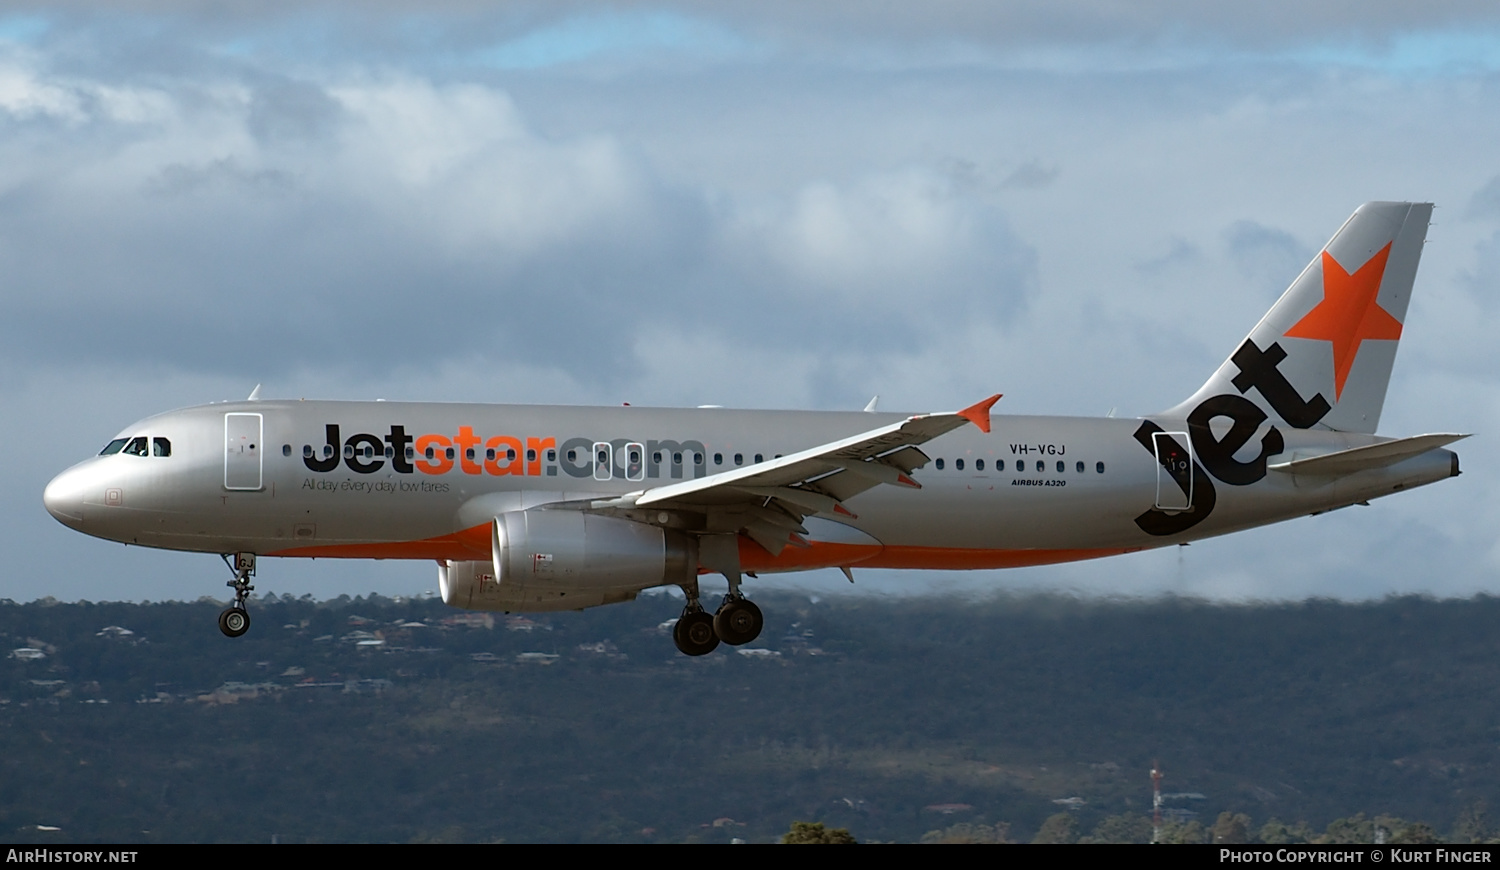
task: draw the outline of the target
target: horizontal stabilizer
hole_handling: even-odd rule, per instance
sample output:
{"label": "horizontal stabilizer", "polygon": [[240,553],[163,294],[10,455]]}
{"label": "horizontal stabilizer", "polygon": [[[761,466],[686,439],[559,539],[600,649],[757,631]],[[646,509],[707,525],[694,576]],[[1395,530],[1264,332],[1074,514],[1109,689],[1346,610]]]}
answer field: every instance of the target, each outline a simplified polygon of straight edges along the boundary
{"label": "horizontal stabilizer", "polygon": [[1468,437],[1468,435],[1443,433],[1414,436],[1317,456],[1270,464],[1268,470],[1295,474],[1337,476],[1365,470],[1390,466],[1410,458]]}

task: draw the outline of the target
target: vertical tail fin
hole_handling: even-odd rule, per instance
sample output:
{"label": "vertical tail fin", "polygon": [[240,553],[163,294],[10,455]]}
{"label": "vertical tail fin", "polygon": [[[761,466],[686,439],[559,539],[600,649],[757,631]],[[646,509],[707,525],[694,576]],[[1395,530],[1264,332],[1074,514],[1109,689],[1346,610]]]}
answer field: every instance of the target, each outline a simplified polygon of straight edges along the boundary
{"label": "vertical tail fin", "polygon": [[1358,208],[1234,352],[1191,398],[1162,416],[1182,417],[1213,397],[1244,397],[1274,419],[1296,428],[1320,428],[1373,434],[1378,424],[1432,209],[1431,203],[1370,202]]}

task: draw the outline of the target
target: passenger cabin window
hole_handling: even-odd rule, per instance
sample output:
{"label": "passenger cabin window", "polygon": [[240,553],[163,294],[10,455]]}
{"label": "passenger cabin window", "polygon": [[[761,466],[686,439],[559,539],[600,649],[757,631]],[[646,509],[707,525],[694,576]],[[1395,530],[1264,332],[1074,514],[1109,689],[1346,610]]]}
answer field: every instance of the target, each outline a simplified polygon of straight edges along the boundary
{"label": "passenger cabin window", "polygon": [[1025,472],[1025,467],[1024,460],[1016,460],[1016,472]]}
{"label": "passenger cabin window", "polygon": [[964,470],[965,462],[963,458],[957,458],[955,461],[955,466],[956,470]]}
{"label": "passenger cabin window", "polygon": [[1104,462],[1100,461],[1096,463],[1096,473],[1101,474],[1105,472],[1105,466]]}
{"label": "passenger cabin window", "polygon": [[944,470],[945,466],[945,461],[942,457],[935,460],[935,465],[937,470]]}
{"label": "passenger cabin window", "polygon": [[312,445],[304,445],[302,454],[305,459],[311,459],[314,455],[314,451]]}
{"label": "passenger cabin window", "polygon": [[127,439],[115,439],[110,442],[101,450],[99,456],[112,455],[120,452],[127,442]]}
{"label": "passenger cabin window", "polygon": [[763,455],[758,453],[754,455],[754,462],[758,464],[763,462]]}
{"label": "passenger cabin window", "polygon": [[290,457],[292,454],[292,448],[290,444],[284,444],[282,449],[283,457]]}
{"label": "passenger cabin window", "polygon": [[1083,473],[1085,470],[1085,463],[1082,461],[1078,461],[1076,464],[1076,473]]}
{"label": "passenger cabin window", "polygon": [[743,465],[743,454],[736,453],[733,458],[734,463],[737,467]]}
{"label": "passenger cabin window", "polygon": [[1059,460],[1056,463],[1056,471],[1059,473],[1064,473],[1066,468],[1065,461]]}
{"label": "passenger cabin window", "polygon": [[1036,472],[1045,472],[1045,462],[1042,460],[1036,460]]}
{"label": "passenger cabin window", "polygon": [[981,458],[975,460],[975,468],[979,471],[983,471],[985,466],[985,461]]}
{"label": "passenger cabin window", "polygon": [[144,456],[148,455],[148,451],[147,438],[143,436],[133,438],[127,443],[122,452],[131,455]]}

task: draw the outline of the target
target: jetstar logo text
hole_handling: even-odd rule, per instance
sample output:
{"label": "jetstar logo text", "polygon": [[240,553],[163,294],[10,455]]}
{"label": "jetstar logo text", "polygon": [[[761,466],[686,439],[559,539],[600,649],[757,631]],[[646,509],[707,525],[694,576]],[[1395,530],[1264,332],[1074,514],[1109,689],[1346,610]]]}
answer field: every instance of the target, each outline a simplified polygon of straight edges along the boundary
{"label": "jetstar logo text", "polygon": [[[1246,447],[1269,415],[1242,395],[1224,394],[1204,399],[1186,418],[1195,461],[1188,463],[1189,452],[1172,437],[1155,437],[1164,431],[1155,423],[1144,421],[1134,436],[1148,452],[1152,452],[1177,486],[1192,499],[1187,509],[1175,513],[1154,508],[1135,518],[1138,526],[1151,535],[1165,536],[1179,533],[1205,520],[1215,505],[1217,494],[1209,475],[1227,485],[1246,486],[1266,477],[1268,458],[1284,451],[1284,437],[1273,424],[1262,436],[1255,457],[1244,462],[1234,457]],[[1332,410],[1322,393],[1305,400],[1277,367],[1288,356],[1278,342],[1263,350],[1248,338],[1230,359],[1241,370],[1231,383],[1242,394],[1254,388],[1291,427],[1300,429],[1312,427]],[[1218,436],[1210,425],[1217,417],[1231,421],[1228,429]]]}
{"label": "jetstar logo text", "polygon": [[641,480],[646,479],[700,477],[707,475],[706,449],[700,440],[652,440],[568,438],[559,445],[555,437],[542,437],[477,434],[472,426],[458,426],[456,434],[410,434],[404,425],[392,425],[384,435],[361,432],[344,437],[339,424],[325,424],[325,443],[319,449],[310,444],[303,446],[303,463],[308,470],[320,473],[334,472],[341,464],[357,474],[372,474],[385,469],[400,474],[444,475],[453,472],[474,475],[557,476],[559,472],[574,478]]}

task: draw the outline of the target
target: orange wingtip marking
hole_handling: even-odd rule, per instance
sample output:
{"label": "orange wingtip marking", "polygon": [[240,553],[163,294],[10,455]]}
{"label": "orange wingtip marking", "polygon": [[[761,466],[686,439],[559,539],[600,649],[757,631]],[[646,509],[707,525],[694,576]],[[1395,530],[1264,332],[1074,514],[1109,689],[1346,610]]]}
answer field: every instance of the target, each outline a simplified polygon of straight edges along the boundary
{"label": "orange wingtip marking", "polygon": [[921,484],[904,474],[898,474],[897,481],[903,485],[913,488],[922,489]]}
{"label": "orange wingtip marking", "polygon": [[415,541],[336,544],[295,547],[264,554],[269,556],[288,557],[434,560],[473,561],[489,560],[492,556],[490,524],[484,524],[454,533]]}
{"label": "orange wingtip marking", "polygon": [[857,519],[857,515],[850,511],[841,504],[836,502],[833,509],[835,513],[844,515],[852,518]]}
{"label": "orange wingtip marking", "polygon": [[957,415],[963,417],[976,425],[982,432],[987,433],[991,432],[990,410],[1002,396],[1002,394],[996,394],[982,401],[957,412]]}

